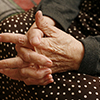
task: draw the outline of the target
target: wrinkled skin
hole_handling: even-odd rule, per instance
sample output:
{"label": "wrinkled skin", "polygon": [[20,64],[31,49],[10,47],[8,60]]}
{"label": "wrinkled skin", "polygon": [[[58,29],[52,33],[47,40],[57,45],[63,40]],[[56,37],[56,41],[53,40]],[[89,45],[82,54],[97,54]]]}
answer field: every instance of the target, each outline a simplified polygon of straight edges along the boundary
{"label": "wrinkled skin", "polygon": [[[53,72],[53,73],[58,72],[62,72],[70,70],[78,70],[81,62],[83,58],[84,54],[84,48],[81,42],[75,39],[75,38],[68,34],[62,31],[54,26],[51,25],[46,22],[43,17],[41,12],[39,12],[35,15],[39,17],[36,17],[36,24],[39,30],[40,29],[43,33],[40,32],[40,35],[38,31],[38,35],[35,35],[34,33],[33,37],[31,33],[28,33],[28,37],[31,44],[32,45],[34,46],[35,44],[35,50],[39,53],[45,55],[50,59],[52,60],[53,64],[51,68]],[[35,39],[34,41],[34,36],[35,38],[38,37],[40,42],[41,43],[36,44]],[[44,36],[43,35],[44,33],[46,37],[44,38],[39,38]]]}
{"label": "wrinkled skin", "polygon": [[[46,57],[42,55],[40,55],[41,57],[38,58],[43,58],[42,59],[43,62],[41,63],[38,59],[37,57],[37,61],[36,58],[34,62],[30,63],[26,61],[24,61],[26,57],[27,60],[27,58],[26,54],[24,60],[17,55],[18,56],[14,58],[10,58],[5,60],[0,61],[0,72],[11,78],[11,79],[18,80],[25,82],[25,84],[30,85],[46,85],[53,82],[54,81],[52,76],[51,73],[52,75],[52,70],[50,68],[42,68],[40,69],[38,65],[37,65],[33,63],[37,63],[42,66],[43,64],[41,64],[44,62],[44,67],[45,65],[46,64],[46,67],[50,67],[52,64],[51,60]],[[13,34],[13,35],[9,33],[5,33],[1,35],[0,36],[1,37],[3,38],[0,38],[0,41],[5,42],[11,42],[16,44],[16,49],[17,47],[17,46],[24,47],[28,49],[29,51],[29,49],[27,48],[31,48],[30,51],[32,51],[33,54],[37,56],[37,53],[34,52],[34,47],[32,46],[31,45],[28,40],[26,36],[25,35],[17,34]],[[29,30],[26,35],[30,32],[30,33],[34,34],[34,29],[38,29],[37,28],[35,21]],[[55,24],[54,20],[53,20],[50,18],[46,16],[43,16],[45,20],[47,20],[49,24],[54,26]],[[38,61],[40,62],[37,62]],[[46,63],[47,62],[47,65]]]}
{"label": "wrinkled skin", "polygon": [[[6,62],[7,64],[3,63],[6,61],[0,61],[0,68],[2,68],[4,69],[0,71],[1,72],[6,75],[14,79],[14,78],[19,79],[18,76],[14,77],[13,78],[14,74],[10,75],[7,73],[11,71],[9,68],[11,68],[11,66],[15,67],[17,69],[11,69],[14,71],[21,74],[18,74],[23,78],[19,80],[21,80],[28,84],[30,82],[29,80],[31,80],[31,85],[37,85],[37,84],[41,85],[45,85],[50,83],[54,81],[53,80],[51,74],[52,73],[60,72],[64,72],[70,70],[78,70],[84,55],[84,48],[81,42],[75,39],[75,38],[68,34],[64,32],[52,25],[47,22],[40,11],[39,10],[36,14],[36,26],[35,28],[31,27],[29,31],[28,31],[26,35],[16,34],[18,35],[14,36],[10,34],[5,33],[0,35],[1,38],[0,41],[5,42],[11,42],[17,44],[16,47],[16,49],[18,53],[18,57],[10,59],[7,59]],[[43,72],[41,73],[42,77],[38,78],[32,74],[32,70],[34,71],[38,70],[38,73],[41,69]],[[15,61],[18,62],[20,58],[20,60],[21,60],[19,65],[18,65],[14,65]],[[45,73],[44,69],[49,71],[48,72],[46,75],[42,73],[44,72]],[[36,82],[36,79],[41,80],[38,82]],[[21,70],[19,66],[22,66]],[[8,60],[12,60],[10,61],[8,63]],[[26,69],[31,69],[27,71]],[[27,82],[25,80],[29,79]],[[33,83],[32,80],[35,80]],[[45,33],[45,37],[43,37],[44,35]],[[32,51],[35,50],[36,52]],[[7,68],[8,69],[5,69],[3,68]],[[46,78],[45,76],[47,76],[47,79]],[[50,81],[46,81],[46,80],[48,80]],[[16,60],[13,59],[18,59]],[[21,43],[20,41],[21,39]]]}

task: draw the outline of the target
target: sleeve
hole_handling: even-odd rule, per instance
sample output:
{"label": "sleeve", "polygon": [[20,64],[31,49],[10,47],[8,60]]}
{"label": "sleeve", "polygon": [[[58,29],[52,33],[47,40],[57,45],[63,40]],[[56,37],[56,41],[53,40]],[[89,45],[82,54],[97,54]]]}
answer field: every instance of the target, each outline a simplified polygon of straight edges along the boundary
{"label": "sleeve", "polygon": [[65,32],[69,26],[74,18],[78,15],[79,9],[79,7],[80,3],[84,0],[42,0],[37,8],[37,10],[41,10],[42,11],[44,15],[48,16],[55,20],[62,28]]}
{"label": "sleeve", "polygon": [[83,40],[79,40],[83,43],[85,50],[85,54],[83,59],[81,63],[81,65],[78,71],[84,73],[92,75],[100,75],[100,35],[96,36],[90,36]]}

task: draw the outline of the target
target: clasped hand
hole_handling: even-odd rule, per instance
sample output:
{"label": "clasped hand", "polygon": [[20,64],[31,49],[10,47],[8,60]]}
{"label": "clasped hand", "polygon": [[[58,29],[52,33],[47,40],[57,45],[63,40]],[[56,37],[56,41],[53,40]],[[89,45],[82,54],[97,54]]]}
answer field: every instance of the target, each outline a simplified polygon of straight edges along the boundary
{"label": "clasped hand", "polygon": [[35,21],[36,20],[34,27],[31,27],[29,31],[28,31],[26,35],[19,34],[15,34],[5,33],[0,35],[0,42],[11,42],[15,44],[16,44],[16,51],[18,52],[17,57],[13,58],[10,58],[5,60],[1,60],[0,63],[0,72],[4,74],[13,79],[24,81],[27,85],[46,85],[53,82],[54,81],[52,75],[50,74],[54,73],[63,72],[70,70],[78,70],[84,55],[84,48],[81,42],[75,39],[75,38],[68,34],[57,28],[51,24],[47,23],[49,22],[43,17],[41,10],[36,13]]}

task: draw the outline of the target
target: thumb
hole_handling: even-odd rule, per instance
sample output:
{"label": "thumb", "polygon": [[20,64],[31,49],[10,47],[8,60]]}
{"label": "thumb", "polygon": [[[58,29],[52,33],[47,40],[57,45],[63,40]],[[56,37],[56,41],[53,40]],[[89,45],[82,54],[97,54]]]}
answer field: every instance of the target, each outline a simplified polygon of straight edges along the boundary
{"label": "thumb", "polygon": [[55,35],[53,34],[57,33],[55,31],[55,27],[54,26],[49,24],[47,21],[48,20],[44,20],[46,19],[44,18],[41,11],[38,11],[35,16],[35,19],[37,27],[47,36],[51,37]]}

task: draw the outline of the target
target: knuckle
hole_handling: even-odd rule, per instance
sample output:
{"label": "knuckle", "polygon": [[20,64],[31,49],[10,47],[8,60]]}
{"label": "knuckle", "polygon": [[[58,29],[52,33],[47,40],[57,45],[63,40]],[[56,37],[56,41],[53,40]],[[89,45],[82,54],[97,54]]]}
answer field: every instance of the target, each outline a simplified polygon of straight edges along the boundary
{"label": "knuckle", "polygon": [[19,68],[23,66],[24,62],[23,61],[19,56],[20,60],[20,61],[17,62],[17,65]]}
{"label": "knuckle", "polygon": [[33,33],[33,34],[37,32],[34,28],[31,28],[27,34],[30,35]]}
{"label": "knuckle", "polygon": [[[28,33],[29,37],[32,38],[36,35],[38,34],[39,36],[39,33],[42,37],[43,36],[43,32],[41,30],[37,29],[31,29]],[[33,33],[33,34],[32,35],[32,33]]]}
{"label": "knuckle", "polygon": [[37,78],[38,79],[40,79],[44,77],[37,71],[36,70],[35,74]]}
{"label": "knuckle", "polygon": [[25,76],[26,76],[25,69],[20,69],[20,72],[19,72],[22,77]]}
{"label": "knuckle", "polygon": [[[35,30],[37,29],[35,29],[30,30],[34,33],[38,32]],[[31,35],[31,32],[30,33]]]}
{"label": "knuckle", "polygon": [[25,44],[25,39],[26,41],[25,37],[21,36],[23,37],[19,37],[18,42],[18,44],[23,45]]}
{"label": "knuckle", "polygon": [[30,54],[28,53],[23,53],[23,60],[27,62],[28,62],[28,61],[30,58]]}
{"label": "knuckle", "polygon": [[7,68],[9,64],[8,63],[6,60],[3,60],[3,65],[6,69]]}
{"label": "knuckle", "polygon": [[50,28],[47,26],[49,25],[48,22],[44,22],[44,24],[42,24],[42,28],[43,27],[46,29]]}

